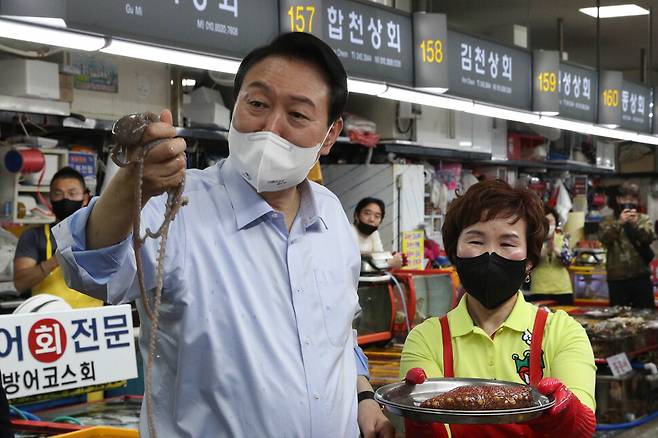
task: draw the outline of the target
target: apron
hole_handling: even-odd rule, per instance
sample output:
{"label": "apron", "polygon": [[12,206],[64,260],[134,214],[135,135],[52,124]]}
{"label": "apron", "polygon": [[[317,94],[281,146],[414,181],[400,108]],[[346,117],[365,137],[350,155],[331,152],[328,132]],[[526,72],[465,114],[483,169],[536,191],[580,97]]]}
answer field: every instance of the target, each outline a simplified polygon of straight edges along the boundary
{"label": "apron", "polygon": [[[541,436],[532,431],[528,425],[520,424],[483,425],[450,424],[449,426],[452,438],[465,438],[470,437],[493,438],[523,437],[536,438]],[[538,309],[534,322],[530,350],[530,385],[536,387],[541,379],[541,349],[548,312],[543,309]],[[431,423],[431,428],[411,422],[405,419],[406,438],[440,438],[449,436],[444,425],[440,423]],[[440,319],[442,336],[444,377],[454,377],[453,356],[451,335],[447,315],[443,315]]]}
{"label": "apron", "polygon": [[[45,293],[57,296],[62,298],[73,308],[100,307],[104,302],[88,296],[68,287],[65,282],[61,268],[58,266],[43,280],[32,289],[32,296]],[[50,259],[53,255],[50,229],[50,225],[44,225],[44,232],[46,240],[46,259]]]}

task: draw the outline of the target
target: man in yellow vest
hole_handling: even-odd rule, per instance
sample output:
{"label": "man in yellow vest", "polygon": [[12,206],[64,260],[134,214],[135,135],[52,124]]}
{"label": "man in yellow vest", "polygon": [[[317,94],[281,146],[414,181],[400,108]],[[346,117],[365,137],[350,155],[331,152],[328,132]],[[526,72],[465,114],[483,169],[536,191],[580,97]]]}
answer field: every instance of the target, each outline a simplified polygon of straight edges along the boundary
{"label": "man in yellow vest", "polygon": [[[42,293],[47,293],[62,297],[73,308],[93,307],[102,306],[104,302],[92,298],[67,287],[57,260],[54,256],[57,246],[51,234],[51,225],[46,225],[28,229],[20,236],[14,259],[14,282],[16,289],[20,292],[31,290],[33,296]],[[63,167],[53,177],[50,184],[50,200],[57,223],[63,220],[79,209],[87,205],[89,198],[83,176],[77,171],[69,167]]]}

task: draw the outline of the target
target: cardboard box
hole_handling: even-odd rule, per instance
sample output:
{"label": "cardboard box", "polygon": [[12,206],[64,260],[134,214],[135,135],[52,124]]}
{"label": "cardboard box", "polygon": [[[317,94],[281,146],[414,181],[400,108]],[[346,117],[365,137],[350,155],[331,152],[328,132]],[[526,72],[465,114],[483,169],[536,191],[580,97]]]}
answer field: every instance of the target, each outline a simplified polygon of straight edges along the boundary
{"label": "cardboard box", "polygon": [[66,102],[72,103],[74,94],[74,77],[71,75],[59,74],[59,78],[60,96],[59,100]]}
{"label": "cardboard box", "polygon": [[19,59],[7,59],[5,60],[0,60],[0,94],[9,96],[51,99],[59,99],[60,95],[59,86],[59,79],[58,64],[49,62],[33,60]]}
{"label": "cardboard box", "polygon": [[650,157],[649,159],[643,159],[631,161],[623,162],[619,162],[620,173],[630,173],[653,172],[656,170],[655,161],[654,157]]}

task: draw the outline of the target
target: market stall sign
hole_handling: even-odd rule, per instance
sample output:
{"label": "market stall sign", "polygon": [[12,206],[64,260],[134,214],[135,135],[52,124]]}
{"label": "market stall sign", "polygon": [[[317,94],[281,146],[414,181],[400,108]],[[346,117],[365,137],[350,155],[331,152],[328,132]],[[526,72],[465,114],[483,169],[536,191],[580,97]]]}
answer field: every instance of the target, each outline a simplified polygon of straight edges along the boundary
{"label": "market stall sign", "polygon": [[561,62],[558,75],[559,113],[560,117],[562,117],[595,123],[596,118],[598,79],[596,71]]}
{"label": "market stall sign", "polygon": [[651,119],[649,116],[651,109],[650,105],[652,101],[652,91],[650,87],[637,84],[624,80],[620,98],[621,113],[622,111],[621,127],[627,129],[647,133],[651,133]]}
{"label": "market stall sign", "polygon": [[66,23],[69,28],[110,35],[138,41],[240,58],[256,47],[267,44],[278,34],[277,9],[277,2],[269,1],[229,0],[140,0],[132,2],[110,1],[66,0]]}
{"label": "market stall sign", "polygon": [[622,117],[621,102],[621,98],[623,82],[623,77],[622,72],[616,71],[600,71],[599,76],[598,105],[598,123],[604,126],[611,127],[617,127],[621,125]]}
{"label": "market stall sign", "polygon": [[534,50],[533,55],[533,75],[532,87],[533,95],[532,109],[536,112],[553,115],[557,115],[559,111],[559,88],[558,84],[559,68],[559,51]]}
{"label": "market stall sign", "polygon": [[626,353],[620,353],[609,357],[605,359],[609,367],[612,372],[614,377],[620,376],[632,371],[632,367],[629,361],[628,357]]}
{"label": "market stall sign", "polygon": [[449,87],[448,93],[457,96],[471,98],[480,101],[528,110],[531,110],[531,54],[526,51],[476,38],[456,31],[448,31]]}
{"label": "market stall sign", "polygon": [[279,5],[280,32],[298,31],[311,33],[320,38],[334,50],[350,76],[405,85],[413,86],[413,59],[411,17],[393,9],[347,0],[280,0]]}
{"label": "market stall sign", "polygon": [[414,83],[416,88],[432,92],[443,92],[447,90],[449,85],[447,48],[447,18],[445,14],[439,14],[422,12],[413,14],[414,68]]}
{"label": "market stall sign", "polygon": [[402,269],[416,270],[420,270],[424,269],[423,263],[424,251],[424,234],[422,230],[414,230],[412,231],[404,231],[402,234],[402,253],[406,255],[407,259],[407,265]]}
{"label": "market stall sign", "polygon": [[135,378],[137,374],[131,307],[127,305],[110,306],[46,313],[35,313],[0,316],[0,345],[1,381],[8,399],[11,399]]}

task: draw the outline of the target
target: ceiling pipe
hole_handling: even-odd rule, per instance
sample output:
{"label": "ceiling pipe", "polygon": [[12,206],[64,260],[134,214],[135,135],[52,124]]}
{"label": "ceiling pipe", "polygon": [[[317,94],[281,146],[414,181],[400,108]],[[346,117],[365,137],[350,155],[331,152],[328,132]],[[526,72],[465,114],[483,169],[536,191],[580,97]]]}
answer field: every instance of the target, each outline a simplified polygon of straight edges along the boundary
{"label": "ceiling pipe", "polygon": [[647,31],[648,42],[647,46],[648,50],[647,56],[648,74],[648,82],[650,85],[654,85],[653,78],[653,68],[654,70],[653,61],[653,6],[649,6],[648,23],[648,33]]}
{"label": "ceiling pipe", "polygon": [[563,54],[565,49],[564,46],[564,22],[563,18],[557,18],[557,45],[559,53],[559,58],[561,62],[563,59]]}
{"label": "ceiling pipe", "polygon": [[600,49],[600,0],[596,0],[597,15],[596,20],[596,70],[600,72],[601,70],[600,60],[601,56]]}
{"label": "ceiling pipe", "polygon": [[413,12],[431,12],[431,9],[430,0],[413,0],[413,2],[412,6]]}

